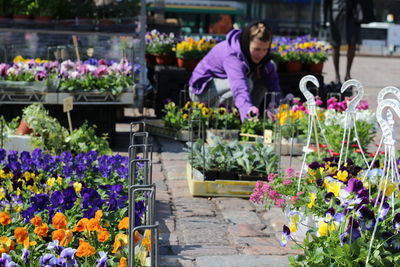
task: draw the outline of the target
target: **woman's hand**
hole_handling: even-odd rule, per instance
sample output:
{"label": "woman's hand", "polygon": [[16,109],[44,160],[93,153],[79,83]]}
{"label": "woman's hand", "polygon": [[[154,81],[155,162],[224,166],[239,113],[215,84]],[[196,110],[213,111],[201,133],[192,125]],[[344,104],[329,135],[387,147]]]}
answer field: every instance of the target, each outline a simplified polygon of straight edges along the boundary
{"label": "woman's hand", "polygon": [[256,117],[260,116],[259,115],[259,109],[257,107],[253,106],[251,106],[248,111],[247,113],[247,117],[251,118]]}

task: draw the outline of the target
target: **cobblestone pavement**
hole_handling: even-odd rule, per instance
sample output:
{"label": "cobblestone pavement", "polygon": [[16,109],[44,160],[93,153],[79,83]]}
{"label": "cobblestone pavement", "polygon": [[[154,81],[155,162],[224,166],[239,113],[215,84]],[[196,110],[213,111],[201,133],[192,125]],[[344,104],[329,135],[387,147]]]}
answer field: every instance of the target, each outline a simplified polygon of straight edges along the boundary
{"label": "cobblestone pavement", "polygon": [[234,198],[210,198],[192,197],[189,192],[186,175],[187,153],[183,151],[184,144],[159,137],[153,139],[153,143],[160,152],[154,155],[153,179],[157,186],[157,219],[160,223],[160,266],[287,266],[287,256],[296,252],[288,248],[283,248],[279,245],[280,229],[284,221],[283,215],[279,209],[273,210],[267,213],[263,209],[255,207],[248,199]]}
{"label": "cobblestone pavement", "polygon": [[[151,140],[155,148],[153,171],[153,179],[157,186],[157,219],[160,224],[160,260],[161,266],[205,266],[209,267],[276,266],[287,266],[287,256],[297,252],[290,249],[290,245],[285,248],[280,247],[279,242],[282,225],[285,221],[282,212],[278,209],[273,209],[267,212],[261,208],[254,206],[248,199],[232,198],[208,198],[192,197],[189,192],[186,177],[186,164],[187,154],[182,143],[158,137]],[[376,96],[379,90],[388,85],[400,86],[400,59],[383,57],[359,57],[355,58],[352,72],[353,78],[358,79],[365,86],[365,99],[369,101],[372,109],[376,109]],[[324,75],[326,84],[334,78],[332,60],[325,62]],[[292,167],[299,168],[300,162],[298,158],[292,158]],[[281,158],[283,168],[288,166],[289,158]],[[345,71],[345,57],[341,56],[341,71]]]}

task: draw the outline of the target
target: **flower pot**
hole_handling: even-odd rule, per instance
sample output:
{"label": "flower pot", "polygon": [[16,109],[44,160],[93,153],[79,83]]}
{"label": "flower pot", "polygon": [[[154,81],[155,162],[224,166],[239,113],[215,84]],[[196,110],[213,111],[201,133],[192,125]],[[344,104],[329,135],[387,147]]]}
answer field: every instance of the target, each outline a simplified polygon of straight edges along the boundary
{"label": "flower pot", "polygon": [[155,55],[155,59],[157,64],[160,65],[172,65],[176,64],[176,57],[173,55]]}
{"label": "flower pot", "polygon": [[18,14],[14,14],[13,16],[13,20],[17,22],[28,22],[29,20],[29,16],[25,15]]}
{"label": "flower pot", "polygon": [[310,63],[308,66],[308,68],[309,72],[314,73],[318,73],[318,74],[322,73],[324,62],[320,61],[322,62],[316,63]]}
{"label": "flower pot", "polygon": [[114,23],[112,20],[108,19],[100,19],[99,22],[100,25],[113,25]]}
{"label": "flower pot", "polygon": [[292,61],[290,62],[286,62],[286,71],[290,73],[296,73],[301,71],[302,69],[302,62],[298,61]]}
{"label": "flower pot", "polygon": [[24,135],[32,133],[32,129],[30,129],[28,124],[22,119],[20,122],[20,123],[16,131],[16,134],[19,135]]}
{"label": "flower pot", "polygon": [[199,60],[197,59],[187,59],[177,58],[178,67],[183,68],[185,68],[190,71],[194,70],[194,69],[197,65],[199,62]]}
{"label": "flower pot", "polygon": [[35,22],[42,23],[46,23],[50,22],[52,17],[50,16],[35,16],[34,19]]}

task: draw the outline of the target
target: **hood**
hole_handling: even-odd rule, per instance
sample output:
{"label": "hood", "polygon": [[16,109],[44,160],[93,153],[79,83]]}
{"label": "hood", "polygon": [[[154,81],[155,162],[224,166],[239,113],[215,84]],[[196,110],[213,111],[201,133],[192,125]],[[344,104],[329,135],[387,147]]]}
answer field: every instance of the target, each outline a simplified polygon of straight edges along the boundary
{"label": "hood", "polygon": [[227,40],[228,44],[233,51],[239,55],[243,55],[240,44],[240,36],[242,32],[242,30],[238,29],[233,29],[228,33],[226,37],[226,42]]}

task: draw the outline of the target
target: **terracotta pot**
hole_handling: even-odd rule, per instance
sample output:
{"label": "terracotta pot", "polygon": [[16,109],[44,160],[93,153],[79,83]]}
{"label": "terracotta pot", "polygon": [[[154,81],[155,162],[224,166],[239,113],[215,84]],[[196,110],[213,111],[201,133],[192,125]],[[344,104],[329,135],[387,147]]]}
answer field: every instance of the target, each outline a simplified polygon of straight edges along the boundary
{"label": "terracotta pot", "polygon": [[22,119],[20,122],[20,124],[17,129],[16,132],[17,135],[23,135],[32,133],[32,129],[30,129],[28,124]]}
{"label": "terracotta pot", "polygon": [[176,57],[173,55],[155,55],[155,59],[157,64],[160,65],[172,65],[176,64]]}
{"label": "terracotta pot", "polygon": [[21,22],[25,22],[29,21],[29,16],[25,15],[15,14],[13,16],[14,21]]}
{"label": "terracotta pot", "polygon": [[313,73],[318,73],[318,74],[322,73],[324,62],[321,62],[317,63],[313,63],[309,64],[309,68],[308,70]]}
{"label": "terracotta pot", "polygon": [[113,25],[114,23],[112,20],[108,19],[100,19],[99,22],[101,25]]}
{"label": "terracotta pot", "polygon": [[177,62],[179,67],[181,68],[185,68],[190,71],[194,70],[194,69],[197,65],[199,62],[199,60],[195,59],[187,59],[177,58]]}
{"label": "terracotta pot", "polygon": [[301,71],[302,69],[302,62],[298,61],[293,61],[291,62],[286,62],[286,71],[290,73],[296,73]]}
{"label": "terracotta pot", "polygon": [[50,22],[52,18],[51,16],[35,16],[34,19],[35,22]]}

